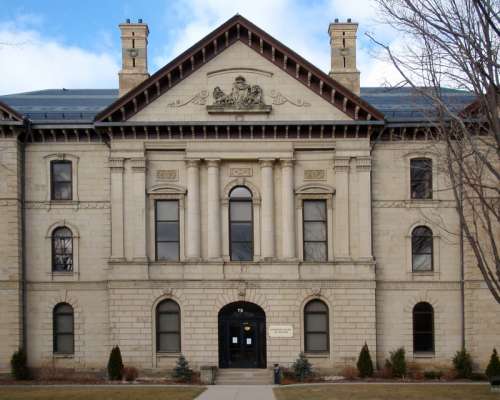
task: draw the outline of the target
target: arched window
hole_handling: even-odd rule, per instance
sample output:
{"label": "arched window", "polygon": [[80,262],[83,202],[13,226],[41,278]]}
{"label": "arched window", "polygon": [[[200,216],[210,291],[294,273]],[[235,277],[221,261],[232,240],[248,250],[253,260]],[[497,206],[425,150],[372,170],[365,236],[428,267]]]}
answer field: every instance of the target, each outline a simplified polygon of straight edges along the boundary
{"label": "arched window", "polygon": [[411,199],[432,199],[432,160],[427,158],[418,158],[410,160],[410,169],[411,191]]}
{"label": "arched window", "polygon": [[52,234],[52,270],[58,272],[69,272],[73,271],[73,236],[71,230],[66,227],[61,227],[54,230]]}
{"label": "arched window", "polygon": [[317,353],[322,352],[329,352],[329,333],[328,312],[328,308],[325,303],[320,300],[312,300],[306,304],[304,311],[305,352]]}
{"label": "arched window", "polygon": [[156,338],[157,352],[162,352],[177,353],[181,351],[181,337],[180,314],[180,309],[177,303],[172,300],[164,300],[157,305],[156,312]]}
{"label": "arched window", "polygon": [[433,271],[433,232],[427,227],[423,226],[419,226],[413,229],[411,237],[412,247],[412,269],[414,272],[425,271]]}
{"label": "arched window", "polygon": [[239,186],[234,188],[230,193],[229,198],[229,218],[230,250],[230,257],[232,261],[253,261],[253,222],[252,199],[252,195],[249,189],[243,186]]}
{"label": "arched window", "polygon": [[51,200],[72,200],[73,197],[72,192],[72,162],[67,160],[59,160],[51,162]]}
{"label": "arched window", "polygon": [[421,302],[416,304],[413,310],[413,348],[415,353],[422,352],[434,352],[434,313],[433,308],[428,302]]}
{"label": "arched window", "polygon": [[58,303],[53,310],[53,351],[57,354],[74,354],[74,314],[73,307],[66,303]]}

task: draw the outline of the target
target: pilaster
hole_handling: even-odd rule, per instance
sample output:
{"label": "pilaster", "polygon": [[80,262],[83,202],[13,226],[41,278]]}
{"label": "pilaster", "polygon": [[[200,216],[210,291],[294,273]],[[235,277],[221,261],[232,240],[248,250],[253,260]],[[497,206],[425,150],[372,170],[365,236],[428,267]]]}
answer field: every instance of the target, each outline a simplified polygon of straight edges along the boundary
{"label": "pilaster", "polygon": [[269,259],[273,259],[275,255],[274,218],[274,159],[260,159],[262,190],[262,224],[261,228],[262,236],[262,256],[264,260]]}
{"label": "pilaster", "polygon": [[350,234],[349,229],[349,166],[350,161],[349,157],[338,157],[334,159],[335,173],[336,190],[335,213],[334,242],[334,255],[336,259],[343,259],[350,257],[349,246],[349,238]]}
{"label": "pilaster", "polygon": [[220,212],[221,208],[220,197],[220,186],[219,182],[220,170],[220,159],[206,159],[208,170],[207,194],[208,218],[208,248],[207,246],[208,258],[211,260],[221,260],[221,217]]}
{"label": "pilaster", "polygon": [[111,258],[115,260],[124,260],[124,194],[123,190],[124,168],[124,158],[109,158],[109,165],[111,177],[111,237],[112,241],[111,254]]}
{"label": "pilaster", "polygon": [[292,159],[282,159],[281,161],[282,179],[281,177],[282,189],[282,251],[284,259],[295,259],[296,255],[295,217],[294,202],[294,164]]}
{"label": "pilaster", "polygon": [[147,261],[146,245],[147,241],[146,228],[146,188],[145,190],[146,182],[145,178],[146,168],[146,160],[142,157],[130,159],[133,176],[134,205],[136,217],[136,224],[134,232],[134,261]]}
{"label": "pilaster", "polygon": [[200,199],[199,174],[200,159],[190,159],[186,160],[187,174],[187,225],[186,256],[188,260],[200,260],[201,256],[201,242]]}

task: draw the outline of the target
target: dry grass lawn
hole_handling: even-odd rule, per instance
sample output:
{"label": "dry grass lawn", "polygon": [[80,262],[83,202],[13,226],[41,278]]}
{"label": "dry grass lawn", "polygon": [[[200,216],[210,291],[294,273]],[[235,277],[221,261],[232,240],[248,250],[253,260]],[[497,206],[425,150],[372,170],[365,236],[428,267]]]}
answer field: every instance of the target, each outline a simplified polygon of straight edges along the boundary
{"label": "dry grass lawn", "polygon": [[62,388],[50,387],[14,387],[0,386],[0,400],[164,400],[192,400],[204,390],[204,388],[195,387],[191,388],[183,387],[167,387],[163,388],[159,387],[135,387],[131,388],[97,387],[66,387]]}
{"label": "dry grass lawn", "polygon": [[491,399],[500,400],[499,394],[490,392],[490,385],[442,385],[410,384],[394,385],[372,384],[357,385],[355,384],[336,384],[330,385],[295,387],[284,387],[274,389],[277,400],[394,400],[463,400],[484,400]]}

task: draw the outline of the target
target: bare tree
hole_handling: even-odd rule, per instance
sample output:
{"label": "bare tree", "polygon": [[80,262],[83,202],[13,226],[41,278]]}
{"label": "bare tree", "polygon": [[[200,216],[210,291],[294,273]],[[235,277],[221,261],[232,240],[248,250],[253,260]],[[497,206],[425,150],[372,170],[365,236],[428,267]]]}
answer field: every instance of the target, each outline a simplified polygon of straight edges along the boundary
{"label": "bare tree", "polygon": [[[500,304],[500,268],[499,251],[500,231],[500,97],[499,74],[500,24],[500,0],[375,0],[378,5],[383,19],[405,37],[407,45],[395,50],[368,34],[373,41],[380,45],[408,85],[432,104],[432,113],[429,117],[429,131],[436,146],[440,160],[444,166],[455,199],[463,236],[484,279],[495,300]],[[449,87],[467,90],[475,94],[477,100],[464,110],[458,111],[450,107],[442,87]]]}

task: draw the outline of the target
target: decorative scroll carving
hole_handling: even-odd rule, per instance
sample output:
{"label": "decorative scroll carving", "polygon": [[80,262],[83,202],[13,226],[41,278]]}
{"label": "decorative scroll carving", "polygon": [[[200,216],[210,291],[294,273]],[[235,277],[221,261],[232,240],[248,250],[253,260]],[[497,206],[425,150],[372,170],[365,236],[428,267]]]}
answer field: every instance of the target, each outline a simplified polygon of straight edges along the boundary
{"label": "decorative scroll carving", "polygon": [[207,106],[208,112],[263,112],[267,113],[270,112],[272,107],[265,104],[263,97],[263,89],[258,85],[251,85],[246,83],[246,79],[242,76],[236,76],[232,89],[229,94],[224,93],[220,87],[215,87],[213,93],[214,104]]}
{"label": "decorative scroll carving", "polygon": [[209,94],[210,93],[206,90],[202,90],[190,98],[184,101],[182,101],[179,99],[169,103],[168,106],[169,107],[175,108],[184,106],[190,103],[192,103],[198,105],[205,105],[207,101]]}
{"label": "decorative scroll carving", "polygon": [[178,170],[174,169],[175,170],[157,170],[156,175],[156,180],[159,181],[164,181],[173,182],[178,181]]}
{"label": "decorative scroll carving", "polygon": [[304,170],[304,179],[305,181],[316,180],[325,180],[326,178],[326,174],[325,170]]}
{"label": "decorative scroll carving", "polygon": [[277,105],[281,105],[287,103],[287,102],[297,107],[310,107],[311,105],[310,103],[302,99],[297,98],[295,101],[284,95],[280,92],[275,90],[271,90],[270,96],[273,100],[273,104]]}
{"label": "decorative scroll carving", "polygon": [[248,167],[240,167],[236,168],[230,168],[230,176],[233,177],[251,177],[253,174],[252,168]]}

